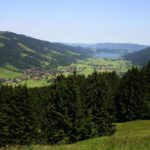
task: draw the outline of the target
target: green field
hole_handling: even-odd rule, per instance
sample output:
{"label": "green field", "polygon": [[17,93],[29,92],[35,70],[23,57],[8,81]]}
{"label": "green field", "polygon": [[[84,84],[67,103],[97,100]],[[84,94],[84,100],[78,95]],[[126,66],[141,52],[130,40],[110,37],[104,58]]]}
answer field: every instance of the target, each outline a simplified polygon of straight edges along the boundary
{"label": "green field", "polygon": [[32,79],[25,81],[21,82],[22,85],[26,84],[28,87],[38,87],[47,86],[51,84],[49,83],[45,80],[33,80]]}
{"label": "green field", "polygon": [[[99,72],[110,72],[115,71],[119,74],[123,74],[124,73],[134,65],[131,62],[120,59],[112,59],[96,58],[91,58],[90,59],[82,60],[84,61],[79,61],[76,63],[69,65],[71,66],[67,66],[69,67],[72,66],[76,67],[77,68],[77,72],[80,74],[84,74],[86,76],[90,74],[95,70],[97,70]],[[63,67],[62,66],[58,67],[59,69],[64,68],[64,69],[68,67],[66,67]],[[63,73],[66,75],[68,75],[68,72]]]}
{"label": "green field", "polygon": [[[25,146],[19,146],[9,147],[5,149],[14,150],[150,150],[150,120],[146,120],[140,121],[141,120],[137,121],[134,121],[125,123],[121,123],[117,124],[117,131],[113,136],[107,137],[103,137],[91,139],[73,144],[64,145],[48,146],[41,145]],[[0,150],[4,150],[2,147]]]}
{"label": "green field", "polygon": [[18,72],[17,72],[6,69],[2,67],[0,67],[0,78],[6,78],[6,79],[19,77],[23,74]]}

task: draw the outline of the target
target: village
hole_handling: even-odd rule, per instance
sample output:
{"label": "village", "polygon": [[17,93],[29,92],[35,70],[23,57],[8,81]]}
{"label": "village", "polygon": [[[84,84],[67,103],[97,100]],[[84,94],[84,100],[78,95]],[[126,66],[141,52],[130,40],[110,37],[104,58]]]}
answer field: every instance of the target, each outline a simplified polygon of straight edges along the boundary
{"label": "village", "polygon": [[118,67],[112,63],[113,64],[105,64],[107,63],[99,64],[95,63],[87,64],[86,65],[83,63],[77,64],[73,64],[69,66],[63,66],[55,68],[56,69],[44,70],[36,68],[29,69],[22,71],[22,75],[20,77],[12,78],[4,78],[0,77],[0,83],[3,84],[3,83],[7,84],[11,84],[13,83],[18,84],[24,81],[31,80],[44,80],[50,83],[52,83],[56,77],[57,75],[62,74],[66,74],[64,73],[70,74],[74,72],[75,70],[77,73],[84,74],[85,72],[85,70],[91,69],[99,71],[97,72],[112,71],[118,71],[122,69],[122,68],[126,68],[130,67],[130,64],[126,63],[123,61],[119,61],[118,64],[119,65]]}
{"label": "village", "polygon": [[60,69],[43,70],[42,69],[34,68],[25,70],[22,72],[22,76],[15,78],[4,78],[0,77],[0,81],[1,85],[3,83],[8,84],[15,83],[19,83],[23,81],[32,80],[46,80],[50,82],[51,82],[55,79],[57,75],[62,74],[67,72],[69,73],[73,73],[75,69],[76,70],[80,70],[74,66],[67,66],[69,67],[64,67]]}

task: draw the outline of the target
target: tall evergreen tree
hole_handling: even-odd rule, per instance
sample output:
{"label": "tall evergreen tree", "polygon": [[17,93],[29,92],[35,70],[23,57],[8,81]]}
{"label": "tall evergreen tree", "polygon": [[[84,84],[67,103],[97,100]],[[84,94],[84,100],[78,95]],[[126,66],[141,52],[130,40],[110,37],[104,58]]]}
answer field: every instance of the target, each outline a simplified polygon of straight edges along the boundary
{"label": "tall evergreen tree", "polygon": [[110,86],[107,81],[103,78],[102,78],[101,74],[99,74],[95,71],[88,79],[88,86],[87,95],[88,93],[87,102],[88,106],[91,111],[92,115],[92,119],[95,125],[95,130],[97,135],[100,136],[104,135],[108,135],[112,134],[115,130],[113,123],[113,115],[114,109],[112,96],[112,92]]}
{"label": "tall evergreen tree", "polygon": [[145,109],[145,117],[146,119],[150,119],[150,61],[142,70],[143,75],[144,77],[145,91],[146,99],[146,103],[147,107]]}
{"label": "tall evergreen tree", "polygon": [[0,146],[4,146],[10,144],[11,144],[10,135],[10,123],[11,117],[9,112],[11,111],[10,103],[12,95],[13,95],[13,88],[11,87],[5,86],[1,86],[0,89]]}
{"label": "tall evergreen tree", "polygon": [[138,119],[142,119],[144,114],[144,112],[143,112],[146,107],[146,101],[145,88],[144,79],[141,71],[137,68],[134,67],[126,73],[121,80],[119,89],[118,94],[116,99],[117,115],[118,121],[128,121]]}

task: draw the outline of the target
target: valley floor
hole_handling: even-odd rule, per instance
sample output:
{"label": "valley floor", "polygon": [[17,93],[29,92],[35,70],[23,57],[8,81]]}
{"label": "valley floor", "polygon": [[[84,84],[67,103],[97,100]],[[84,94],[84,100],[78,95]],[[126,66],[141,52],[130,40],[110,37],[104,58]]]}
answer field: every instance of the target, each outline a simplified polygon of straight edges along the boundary
{"label": "valley floor", "polygon": [[0,148],[0,150],[44,150],[150,150],[150,120],[137,120],[139,121],[134,121],[123,123],[118,123],[117,125],[117,129],[116,133],[112,136],[108,137],[103,137],[91,139],[73,144],[67,145],[45,146],[41,145],[23,146],[17,146],[9,147],[5,149],[4,148]]}
{"label": "valley floor", "polygon": [[28,69],[23,71],[25,72],[21,74],[21,73],[11,71],[0,67],[0,81],[5,84],[11,85],[15,85],[22,84],[22,85],[27,84],[28,87],[38,87],[50,85],[56,77],[57,75],[61,73],[67,76],[71,74],[76,70],[78,74],[83,74],[86,76],[90,75],[91,74],[96,70],[99,72],[109,72],[116,71],[116,73],[120,75],[124,74],[127,70],[131,68],[133,65],[131,62],[123,60],[124,59],[114,59],[96,58],[90,58],[85,60],[79,61],[77,62],[68,66],[59,66],[56,68],[52,70],[47,70],[43,71],[35,69]]}

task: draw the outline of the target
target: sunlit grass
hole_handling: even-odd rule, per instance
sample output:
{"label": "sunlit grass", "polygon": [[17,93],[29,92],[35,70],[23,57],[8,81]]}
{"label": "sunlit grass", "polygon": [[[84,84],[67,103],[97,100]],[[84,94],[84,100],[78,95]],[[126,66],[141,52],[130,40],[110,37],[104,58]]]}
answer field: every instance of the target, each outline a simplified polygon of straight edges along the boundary
{"label": "sunlit grass", "polygon": [[19,77],[23,74],[18,72],[17,72],[6,69],[2,67],[0,67],[0,78],[7,78],[5,79],[12,78],[10,79],[14,78]]}
{"label": "sunlit grass", "polygon": [[117,131],[114,135],[109,137],[105,137],[95,138],[80,142],[74,144],[62,145],[57,145],[53,146],[47,145],[41,145],[21,146],[14,146],[6,148],[7,149],[1,148],[0,150],[7,150],[5,149],[14,150],[150,150],[150,120],[146,120],[140,121],[134,121],[130,122],[122,123],[117,124]]}
{"label": "sunlit grass", "polygon": [[17,42],[18,46],[21,46],[19,47],[29,52],[36,53],[36,51],[30,48],[22,43],[18,42],[18,44]]}
{"label": "sunlit grass", "polygon": [[26,84],[28,88],[29,87],[38,87],[47,86],[51,84],[46,81],[48,80],[41,80],[43,79],[39,80],[33,80],[32,79],[25,81],[21,82],[22,85]]}

